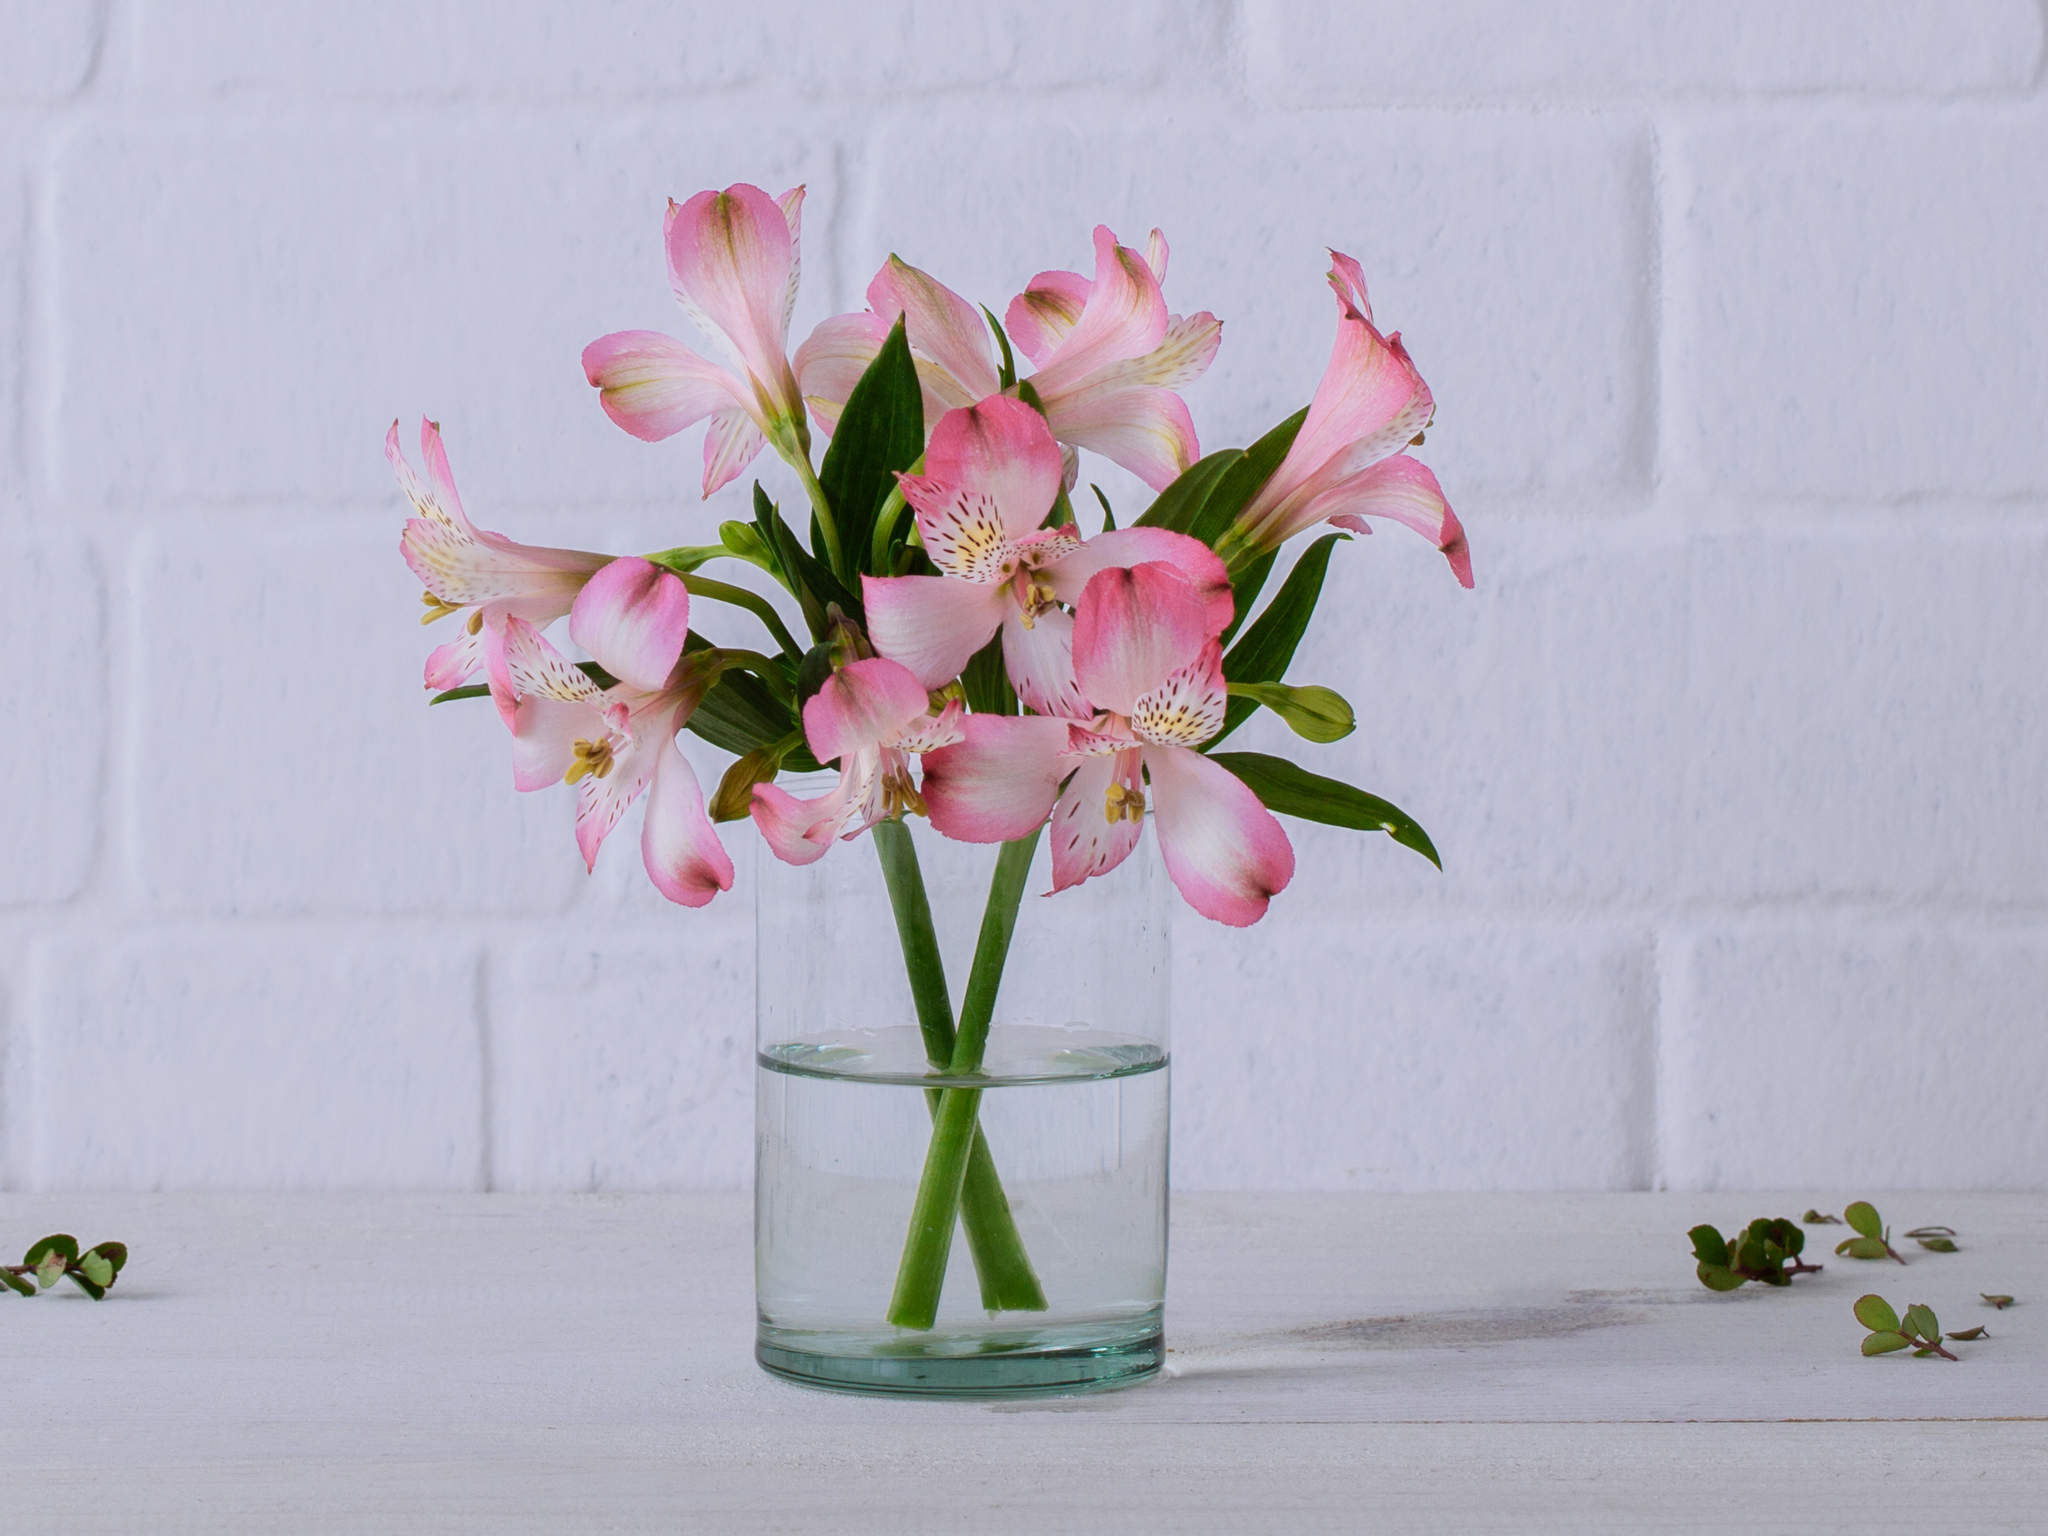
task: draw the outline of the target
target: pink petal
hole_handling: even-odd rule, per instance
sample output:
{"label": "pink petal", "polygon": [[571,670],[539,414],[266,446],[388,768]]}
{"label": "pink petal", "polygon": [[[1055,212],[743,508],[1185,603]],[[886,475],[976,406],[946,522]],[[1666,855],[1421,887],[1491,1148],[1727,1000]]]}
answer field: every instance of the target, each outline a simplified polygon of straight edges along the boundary
{"label": "pink petal", "polygon": [[1093,714],[1074,676],[1072,615],[1055,607],[1037,615],[1031,627],[1024,626],[1022,612],[1012,605],[1002,624],[1003,653],[1006,671],[1021,701],[1039,714],[1079,719]]}
{"label": "pink petal", "polygon": [[1053,814],[1051,832],[1053,889],[1056,893],[1117,867],[1136,847],[1142,828],[1142,819],[1121,814],[1114,822],[1108,818],[1108,792],[1113,782],[1128,791],[1143,791],[1138,778],[1139,758],[1134,750],[1085,758],[1060,797]]}
{"label": "pink petal", "polygon": [[[498,611],[499,604],[485,609],[485,621],[479,632],[479,644],[493,701],[502,723],[509,729],[513,726],[517,691],[511,672],[507,648],[507,626],[510,619],[525,615]],[[546,621],[551,623],[552,613]]]}
{"label": "pink petal", "polygon": [[1042,367],[1074,329],[1087,303],[1090,281],[1078,273],[1056,270],[1038,273],[1022,293],[1013,299],[1005,314],[1005,329],[1014,344],[1035,366]]}
{"label": "pink petal", "polygon": [[752,415],[744,410],[732,409],[714,414],[706,434],[703,449],[704,467],[702,495],[705,500],[744,471],[764,445],[764,437]]}
{"label": "pink petal", "polygon": [[524,620],[514,616],[505,620],[503,648],[506,670],[511,686],[520,697],[542,696],[571,702],[596,703],[603,699],[603,691],[587,674],[567,661],[545,637]]}
{"label": "pink petal", "polygon": [[1000,386],[992,339],[979,311],[965,299],[929,275],[891,255],[872,280],[865,295],[874,314],[888,326],[900,315],[905,318],[907,339],[914,352],[927,359],[951,379],[969,402],[996,394]]}
{"label": "pink petal", "polygon": [[947,837],[977,843],[1009,841],[1042,826],[1053,807],[1061,780],[1071,765],[1062,758],[1068,738],[1068,724],[1059,718],[976,715],[964,719],[962,742],[924,755],[921,791],[934,827]]}
{"label": "pink petal", "polygon": [[1022,401],[994,394],[970,408],[947,412],[933,431],[927,450],[925,473],[900,478],[906,499],[913,506],[928,553],[942,569],[981,580],[999,579],[1011,545],[1037,531],[1059,495],[1062,467],[1058,445],[1043,416]]}
{"label": "pink petal", "polygon": [[656,764],[642,831],[643,863],[653,884],[668,900],[690,907],[701,907],[732,886],[735,869],[706,812],[704,799],[694,772],[676,745],[671,728],[666,741],[656,749]]}
{"label": "pink petal", "polygon": [[1207,605],[1197,588],[1173,566],[1158,561],[1127,568],[1111,567],[1090,578],[1077,605],[1073,643],[1077,676],[1083,693],[1098,708],[1129,716],[1138,700],[1198,657],[1211,638]]}
{"label": "pink petal", "polygon": [[483,661],[481,645],[482,631],[471,633],[465,626],[458,638],[437,647],[428,656],[424,671],[424,684],[427,689],[436,692],[463,686],[473,677]]}
{"label": "pink petal", "polygon": [[586,868],[593,869],[602,844],[632,804],[646,788],[659,761],[659,749],[673,746],[673,715],[662,718],[668,729],[645,729],[628,741],[614,758],[610,771],[602,778],[594,774],[580,780],[575,828],[578,845],[586,860]]}
{"label": "pink petal", "polygon": [[941,687],[957,678],[971,657],[989,641],[1006,612],[1016,608],[1005,586],[946,576],[862,577],[870,641],[881,655],[909,669],[918,683],[929,690]]}
{"label": "pink petal", "polygon": [[1133,527],[1099,533],[1069,555],[1043,569],[1058,599],[1075,606],[1089,580],[1101,570],[1163,561],[1178,570],[1194,585],[1204,602],[1210,634],[1219,634],[1229,626],[1234,612],[1234,601],[1226,566],[1209,546],[1190,536],[1161,528]]}
{"label": "pink petal", "polygon": [[420,435],[422,456],[436,500],[459,523],[467,522],[456,488],[438,424],[423,418]]}
{"label": "pink petal", "polygon": [[732,408],[740,399],[730,374],[679,342],[656,331],[615,332],[590,343],[581,356],[587,380],[600,391],[600,405],[616,424],[640,440],[657,442],[719,410]]}
{"label": "pink petal", "polygon": [[1224,725],[1228,700],[1220,643],[1212,638],[1195,661],[1173,673],[1161,686],[1139,698],[1129,717],[1133,733],[1150,744],[1194,747],[1214,737]]}
{"label": "pink petal", "polygon": [[848,815],[850,800],[863,795],[872,776],[872,766],[850,761],[846,764],[834,789],[810,800],[800,800],[771,782],[755,785],[749,814],[771,851],[787,864],[806,865],[824,856]]}
{"label": "pink petal", "polygon": [[1373,318],[1362,267],[1354,258],[1333,249],[1329,253],[1333,263],[1328,280],[1339,301],[1341,310],[1348,315],[1354,315],[1370,324]]}
{"label": "pink petal", "polygon": [[514,708],[511,726],[515,788],[526,793],[560,783],[575,761],[574,742],[602,738],[608,729],[601,713],[593,705],[537,696],[518,699]]}
{"label": "pink petal", "polygon": [[800,185],[785,192],[775,200],[784,215],[790,237],[790,259],[782,312],[782,330],[785,338],[799,289],[801,270],[801,211],[806,193],[806,186]]}
{"label": "pink petal", "polygon": [[948,701],[939,714],[922,716],[910,722],[884,744],[886,749],[902,754],[914,755],[928,753],[957,743],[964,738],[965,704],[957,698]]}
{"label": "pink petal", "polygon": [[1119,245],[1105,225],[1095,230],[1096,271],[1080,319],[1032,381],[1042,395],[1065,391],[1092,370],[1154,351],[1165,337],[1169,317],[1157,281],[1139,253]]}
{"label": "pink petal", "polygon": [[1371,532],[1365,518],[1383,517],[1410,527],[1425,536],[1447,556],[1460,583],[1467,588],[1474,586],[1469,548],[1463,528],[1447,504],[1435,475],[1425,465],[1406,455],[1397,454],[1373,465],[1315,497],[1301,512],[1305,520],[1325,519],[1357,532]]}
{"label": "pink petal", "polygon": [[1097,452],[1138,476],[1155,490],[1163,490],[1199,457],[1199,445],[1190,413],[1181,397],[1168,389],[1142,385],[1100,385],[1090,377],[1065,392],[1051,392],[1044,397],[1047,423],[1060,440]]}
{"label": "pink petal", "polygon": [[806,704],[803,713],[807,743],[820,763],[875,752],[930,709],[927,691],[910,670],[892,660],[877,657],[855,661],[835,672]]}
{"label": "pink petal", "polygon": [[802,395],[821,427],[831,431],[855,384],[872,363],[888,333],[889,325],[873,314],[862,312],[834,316],[820,323],[797,349],[793,364]]}
{"label": "pink petal", "polygon": [[570,614],[570,635],[598,664],[625,683],[652,693],[664,687],[682,651],[688,628],[689,600],[684,584],[677,576],[639,557],[618,558],[591,577],[578,596]]}
{"label": "pink petal", "polygon": [[1188,748],[1152,746],[1142,754],[1151,781],[1154,818],[1161,849],[1169,873],[1185,899],[1202,915],[1232,926],[1247,926],[1264,915],[1270,898],[1289,884],[1295,866],[1291,846],[1281,825],[1242,781],[1214,761]]}
{"label": "pink petal", "polygon": [[1186,317],[1174,317],[1160,346],[1148,354],[1099,370],[1092,382],[1140,383],[1178,390],[1206,373],[1220,345],[1221,322],[1207,311]]}
{"label": "pink petal", "polygon": [[762,385],[771,386],[787,371],[785,305],[795,256],[788,217],[780,206],[758,187],[738,183],[721,192],[703,191],[672,211],[666,237],[672,282],[680,299],[697,310],[731,343],[741,361]]}
{"label": "pink petal", "polygon": [[1156,227],[1149,232],[1145,256],[1146,261],[1156,281],[1163,286],[1167,271],[1169,255],[1169,247],[1162,231]]}

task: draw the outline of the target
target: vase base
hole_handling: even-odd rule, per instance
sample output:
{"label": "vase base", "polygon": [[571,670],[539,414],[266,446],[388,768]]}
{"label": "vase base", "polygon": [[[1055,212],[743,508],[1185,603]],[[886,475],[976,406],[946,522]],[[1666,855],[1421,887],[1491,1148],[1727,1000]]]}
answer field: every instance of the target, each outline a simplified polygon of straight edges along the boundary
{"label": "vase base", "polygon": [[912,1338],[896,1337],[857,1352],[807,1347],[798,1339],[772,1337],[766,1328],[757,1340],[756,1361],[772,1375],[810,1388],[858,1394],[967,1398],[991,1398],[1080,1394],[1136,1385],[1157,1375],[1164,1361],[1163,1334],[1155,1328],[1147,1333],[1079,1343],[1057,1337],[1058,1330],[988,1337],[977,1350],[962,1352],[957,1346],[930,1348]]}

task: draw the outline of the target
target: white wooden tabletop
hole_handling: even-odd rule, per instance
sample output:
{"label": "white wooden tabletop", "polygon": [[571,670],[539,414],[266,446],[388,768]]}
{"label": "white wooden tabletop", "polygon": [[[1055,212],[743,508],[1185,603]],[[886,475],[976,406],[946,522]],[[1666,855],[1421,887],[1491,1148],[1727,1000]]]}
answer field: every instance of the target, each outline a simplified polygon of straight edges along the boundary
{"label": "white wooden tabletop", "polygon": [[[745,1196],[0,1195],[0,1248],[55,1230],[130,1243],[131,1267],[104,1305],[70,1292],[0,1300],[0,1516],[9,1531],[116,1532],[1003,1532],[1706,1531],[2048,1531],[2048,1197],[2020,1195],[1870,1195],[1894,1226],[1954,1225],[1963,1251],[1944,1257],[1905,1244],[1909,1265],[1836,1259],[1788,1289],[1709,1294],[1693,1278],[1685,1228],[1842,1205],[1855,1191],[1778,1195],[1189,1195],[1176,1199],[1165,1378],[1104,1396],[988,1404],[865,1399],[810,1392],[768,1378],[752,1364],[750,1209]],[[1959,1362],[1862,1356],[1850,1301],[1866,1290],[1933,1305],[1946,1329],[1989,1324]],[[2001,1313],[1978,1301],[1985,1290],[2019,1298]]]}

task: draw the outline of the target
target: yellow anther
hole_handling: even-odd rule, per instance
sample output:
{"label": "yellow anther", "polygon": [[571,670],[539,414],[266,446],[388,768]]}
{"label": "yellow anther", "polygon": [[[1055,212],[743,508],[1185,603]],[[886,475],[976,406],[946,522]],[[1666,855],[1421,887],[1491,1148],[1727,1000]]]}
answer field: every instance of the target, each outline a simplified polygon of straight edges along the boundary
{"label": "yellow anther", "polygon": [[885,813],[893,816],[909,814],[928,816],[928,809],[925,800],[906,775],[892,774],[883,781]]}
{"label": "yellow anther", "polygon": [[430,592],[423,591],[421,601],[426,610],[421,619],[421,624],[429,624],[449,614],[460,611],[459,605],[449,604]]}
{"label": "yellow anther", "polygon": [[473,636],[479,634],[483,626],[483,614],[480,608],[473,611],[466,627],[469,634]]}
{"label": "yellow anther", "polygon": [[1121,820],[1141,821],[1145,810],[1145,801],[1143,791],[1135,786],[1127,786],[1119,781],[1112,781],[1105,791],[1105,813],[1107,822],[1113,825]]}
{"label": "yellow anther", "polygon": [[573,743],[574,759],[564,777],[564,783],[575,785],[588,775],[601,779],[610,773],[614,765],[613,749],[608,739],[593,742],[579,739]]}

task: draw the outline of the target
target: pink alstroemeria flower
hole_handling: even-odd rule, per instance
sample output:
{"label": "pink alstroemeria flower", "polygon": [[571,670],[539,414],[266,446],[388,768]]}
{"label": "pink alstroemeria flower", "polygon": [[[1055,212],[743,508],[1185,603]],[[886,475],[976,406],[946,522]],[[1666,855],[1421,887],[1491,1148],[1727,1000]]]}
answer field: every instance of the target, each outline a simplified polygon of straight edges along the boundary
{"label": "pink alstroemeria flower", "polygon": [[1327,521],[1355,532],[1370,533],[1368,518],[1388,518],[1421,532],[1445,554],[1462,586],[1474,586],[1467,538],[1431,470],[1400,450],[1416,438],[1432,417],[1434,401],[1396,333],[1384,336],[1374,325],[1360,264],[1335,250],[1328,280],[1339,301],[1340,321],[1331,357],[1298,435],[1273,476],[1241,513],[1229,541],[1238,547],[1272,549],[1316,523]]}
{"label": "pink alstroemeria flower", "polygon": [[750,815],[773,852],[785,862],[802,866],[823,857],[835,839],[854,837],[887,816],[924,811],[924,800],[911,778],[909,758],[960,741],[963,707],[957,699],[933,716],[926,690],[907,669],[882,657],[856,660],[835,673],[803,708],[805,734],[812,753],[822,763],[839,762],[839,782],[833,790],[810,800],[799,799],[771,783],[755,785]]}
{"label": "pink alstroemeria flower", "polygon": [[669,203],[664,229],[671,283],[676,298],[724,358],[715,362],[661,332],[627,331],[606,335],[585,348],[582,365],[607,414],[626,431],[646,441],[660,440],[709,417],[704,447],[703,496],[707,497],[744,471],[768,440],[786,455],[808,452],[808,433],[794,373],[786,354],[788,324],[800,277],[801,185],[774,199],[753,185],[737,184],[721,192],[703,191],[682,204]]}
{"label": "pink alstroemeria flower", "polygon": [[[1095,230],[1096,276],[1092,281],[1072,272],[1043,272],[1011,303],[1007,323],[1017,344],[1040,370],[1030,378],[1057,441],[1101,453],[1161,490],[1200,455],[1192,419],[1175,390],[1200,376],[1214,359],[1221,323],[1206,312],[1185,318],[1168,315],[1159,285],[1167,257],[1164,239],[1154,230],[1147,257],[1119,244],[1106,226]],[[998,392],[1000,387],[994,343],[976,307],[928,274],[891,256],[868,287],[869,310],[824,321],[797,351],[796,369],[807,404],[828,429],[897,318],[902,316],[923,389],[928,427],[947,410],[965,407]]]}
{"label": "pink alstroemeria flower", "polygon": [[402,454],[396,420],[387,434],[386,454],[414,511],[401,534],[401,554],[426,590],[424,624],[451,614],[463,617],[462,634],[432,651],[425,666],[425,687],[436,692],[464,685],[481,670],[486,673],[501,713],[509,720],[513,692],[503,657],[503,633],[509,618],[543,627],[570,611],[590,578],[612,560],[604,554],[523,545],[470,523],[461,506],[437,423],[422,419],[420,441],[427,477],[424,482]]}
{"label": "pink alstroemeria flower", "polygon": [[[665,897],[684,906],[701,907],[732,886],[734,868],[711,824],[696,776],[676,744],[676,737],[708,685],[708,677],[682,651],[679,631],[665,679],[652,689],[622,682],[606,690],[569,662],[532,626],[516,618],[508,622],[505,646],[508,667],[519,696],[513,720],[515,788],[531,792],[562,781],[579,787],[575,836],[588,868],[593,869],[602,843],[640,794],[648,794],[641,854],[648,876]],[[662,630],[614,603],[594,626],[618,648],[650,656],[667,645],[653,637]],[[687,595],[683,593],[682,618],[687,619]]]}
{"label": "pink alstroemeria flower", "polygon": [[877,652],[907,667],[926,688],[943,688],[1000,629],[1006,670],[1024,703],[1041,714],[1079,717],[1091,713],[1074,679],[1072,618],[1059,604],[1076,602],[1089,578],[1106,567],[1164,560],[1177,567],[1201,590],[1215,634],[1229,624],[1232,592],[1223,562],[1200,541],[1168,530],[1136,527],[1106,532],[1084,541],[1075,527],[1042,528],[1061,485],[1061,456],[1045,419],[1014,398],[994,394],[973,407],[947,412],[932,434],[923,475],[903,475],[899,482],[914,513],[926,551],[944,575],[862,578],[869,633]]}
{"label": "pink alstroemeria flower", "polygon": [[1089,580],[1077,610],[1073,648],[1080,687],[1099,712],[1091,722],[989,715],[969,716],[962,742],[926,756],[924,792],[932,824],[945,835],[970,842],[1007,841],[1027,834],[1051,816],[1055,892],[1117,867],[1137,845],[1149,791],[1162,857],[1181,895],[1203,916],[1237,927],[1256,922],[1294,873],[1292,848],[1280,824],[1240,779],[1195,749],[1221,730],[1228,700],[1218,644],[1201,594],[1179,571],[1161,562],[1101,571]]}

